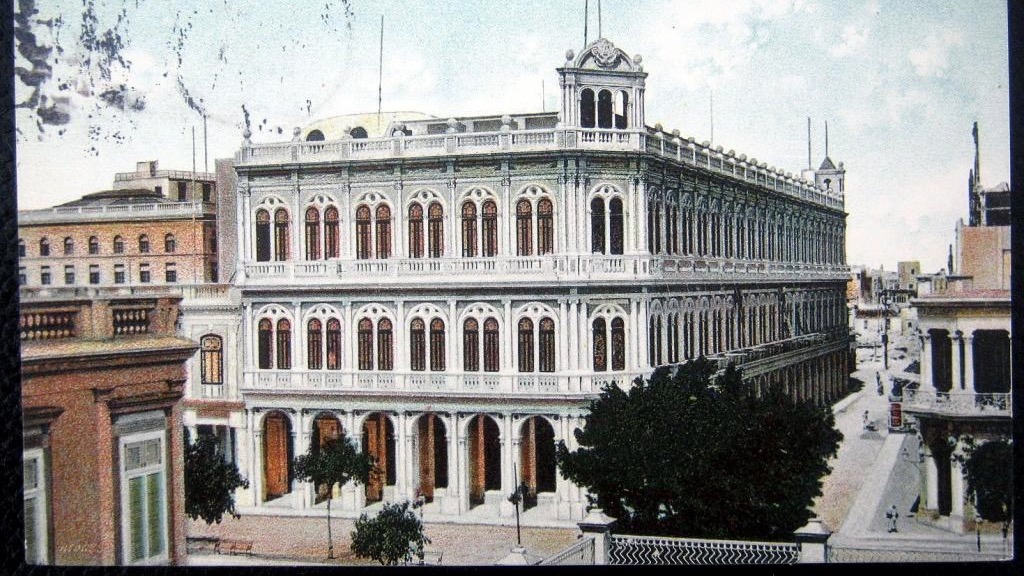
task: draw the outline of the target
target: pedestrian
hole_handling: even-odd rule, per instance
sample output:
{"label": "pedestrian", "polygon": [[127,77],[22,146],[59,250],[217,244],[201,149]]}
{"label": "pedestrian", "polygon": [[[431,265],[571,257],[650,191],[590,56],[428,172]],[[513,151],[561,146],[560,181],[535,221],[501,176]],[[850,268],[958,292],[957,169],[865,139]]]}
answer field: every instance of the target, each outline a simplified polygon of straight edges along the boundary
{"label": "pedestrian", "polygon": [[867,428],[870,422],[869,410],[865,410],[863,416],[863,423],[865,428]]}
{"label": "pedestrian", "polygon": [[888,522],[888,533],[893,533],[898,532],[897,525],[897,520],[899,516],[896,505],[894,503],[886,513],[886,517]]}

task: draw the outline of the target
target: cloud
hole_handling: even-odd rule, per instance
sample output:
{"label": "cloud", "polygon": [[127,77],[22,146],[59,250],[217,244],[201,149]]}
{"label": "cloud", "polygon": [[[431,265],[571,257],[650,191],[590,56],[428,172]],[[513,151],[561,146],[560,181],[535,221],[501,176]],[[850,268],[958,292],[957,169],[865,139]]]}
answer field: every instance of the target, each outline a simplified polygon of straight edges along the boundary
{"label": "cloud", "polygon": [[962,32],[951,30],[946,30],[939,32],[933,32],[926,37],[920,46],[910,49],[908,55],[910,61],[918,75],[924,77],[943,77],[949,66],[949,57],[953,48],[964,44],[964,40]]}
{"label": "cloud", "polygon": [[858,50],[865,44],[870,32],[868,28],[851,25],[847,25],[842,32],[839,43],[833,46],[830,51],[833,56],[841,57],[846,56]]}

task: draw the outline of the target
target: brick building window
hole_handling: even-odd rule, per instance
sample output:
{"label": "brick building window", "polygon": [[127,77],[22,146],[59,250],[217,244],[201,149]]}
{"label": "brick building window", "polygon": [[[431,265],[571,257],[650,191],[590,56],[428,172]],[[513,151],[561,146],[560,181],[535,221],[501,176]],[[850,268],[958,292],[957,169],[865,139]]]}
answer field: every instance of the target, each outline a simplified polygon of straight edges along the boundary
{"label": "brick building window", "polygon": [[174,234],[170,233],[165,235],[164,242],[164,249],[165,253],[174,253],[176,250],[176,240]]}
{"label": "brick building window", "polygon": [[187,183],[180,180],[177,184],[177,200],[180,202],[185,202],[187,199]]}
{"label": "brick building window", "polygon": [[125,266],[122,264],[114,264],[114,284],[125,284]]}
{"label": "brick building window", "polygon": [[99,265],[93,264],[89,266],[89,283],[94,285],[100,283],[100,272]]}
{"label": "brick building window", "polygon": [[176,267],[176,263],[165,263],[165,283],[177,283]]}
{"label": "brick building window", "polygon": [[99,242],[97,236],[90,236],[88,240],[88,254],[93,255],[99,255]]}
{"label": "brick building window", "polygon": [[210,202],[212,194],[212,187],[210,183],[202,183],[202,190],[203,202]]}
{"label": "brick building window", "polygon": [[123,238],[119,235],[118,235],[113,238],[112,249],[114,254],[120,254],[124,253],[124,242]]}
{"label": "brick building window", "polygon": [[18,241],[18,253],[19,257],[25,257],[26,255],[26,246],[24,240],[23,240],[19,238]]}
{"label": "brick building window", "polygon": [[40,276],[40,283],[43,285],[51,285],[51,272],[49,266],[42,266]]}
{"label": "brick building window", "polygon": [[138,239],[138,248],[139,252],[144,254],[150,252],[150,242],[147,234],[141,234]]}
{"label": "brick building window", "polygon": [[72,255],[74,252],[74,240],[70,237],[65,237],[63,241],[63,255]]}
{"label": "brick building window", "polygon": [[23,286],[27,285],[27,281],[26,268],[24,267],[19,267],[19,286]]}
{"label": "brick building window", "polygon": [[42,238],[39,242],[39,256],[50,256],[50,248],[49,243],[47,238]]}
{"label": "brick building window", "polygon": [[150,268],[148,263],[144,263],[139,265],[139,281],[142,283],[148,283],[151,281]]}
{"label": "brick building window", "polygon": [[160,430],[130,436],[121,440],[121,460],[123,467],[121,486],[121,508],[123,512],[123,547],[126,563],[166,560],[167,554],[166,467],[164,452],[164,432]]}
{"label": "brick building window", "polygon": [[64,272],[64,283],[67,285],[73,285],[75,281],[75,269],[73,265],[65,265]]}

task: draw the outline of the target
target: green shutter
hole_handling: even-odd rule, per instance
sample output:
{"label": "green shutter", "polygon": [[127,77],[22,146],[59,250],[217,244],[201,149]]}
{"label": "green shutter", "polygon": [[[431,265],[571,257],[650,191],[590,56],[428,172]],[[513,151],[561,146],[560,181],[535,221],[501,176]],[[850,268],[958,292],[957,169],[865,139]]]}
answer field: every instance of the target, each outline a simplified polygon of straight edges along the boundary
{"label": "green shutter", "polygon": [[163,473],[155,473],[147,476],[147,502],[149,558],[161,554],[164,550],[163,524],[164,512],[162,483]]}
{"label": "green shutter", "polygon": [[134,562],[145,558],[145,520],[144,515],[145,493],[144,477],[136,477],[129,480],[129,506],[131,555],[130,560]]}
{"label": "green shutter", "polygon": [[36,524],[37,506],[38,500],[35,498],[24,499],[24,524],[26,564],[34,564],[39,562],[39,552],[36,532],[37,528]]}

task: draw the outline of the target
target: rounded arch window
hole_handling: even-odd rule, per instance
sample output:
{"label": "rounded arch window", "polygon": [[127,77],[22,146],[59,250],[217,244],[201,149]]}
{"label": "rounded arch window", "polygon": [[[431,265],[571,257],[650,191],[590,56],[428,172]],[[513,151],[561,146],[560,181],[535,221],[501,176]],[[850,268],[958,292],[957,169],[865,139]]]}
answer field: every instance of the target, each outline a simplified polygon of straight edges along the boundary
{"label": "rounded arch window", "polygon": [[311,141],[309,142],[318,141],[324,141],[325,139],[323,132],[318,129],[314,129],[308,133],[306,137],[306,141]]}
{"label": "rounded arch window", "polygon": [[368,133],[366,129],[360,126],[357,126],[350,131],[349,134],[352,138],[357,139],[364,139],[368,138]]}
{"label": "rounded arch window", "polygon": [[596,104],[594,90],[587,88],[581,91],[580,100],[580,125],[585,128],[591,128],[595,127],[595,108]]}

